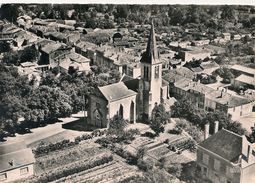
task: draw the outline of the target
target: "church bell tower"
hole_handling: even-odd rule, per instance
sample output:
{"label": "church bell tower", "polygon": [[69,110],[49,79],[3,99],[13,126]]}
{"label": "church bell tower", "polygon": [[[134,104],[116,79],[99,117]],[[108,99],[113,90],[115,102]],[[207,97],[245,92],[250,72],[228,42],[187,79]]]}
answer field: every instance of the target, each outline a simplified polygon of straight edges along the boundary
{"label": "church bell tower", "polygon": [[154,26],[152,20],[150,34],[148,41],[146,50],[142,55],[142,57],[140,61],[141,63],[141,79],[139,83],[139,112],[140,116],[138,116],[144,120],[149,120],[151,116],[152,111],[155,105],[160,103],[161,101],[161,97],[162,75],[162,62],[160,61],[159,54],[158,50],[157,50],[155,33]]}

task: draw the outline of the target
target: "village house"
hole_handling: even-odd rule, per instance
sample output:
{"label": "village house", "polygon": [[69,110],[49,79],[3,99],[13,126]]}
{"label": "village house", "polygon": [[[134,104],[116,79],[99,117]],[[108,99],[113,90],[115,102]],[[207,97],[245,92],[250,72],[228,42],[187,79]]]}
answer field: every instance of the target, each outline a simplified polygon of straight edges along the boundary
{"label": "village house", "polygon": [[231,66],[231,68],[232,72],[233,70],[234,75],[238,75],[243,74],[248,76],[251,77],[255,78],[255,69],[254,69],[247,67],[239,65],[235,65]]}
{"label": "village house", "polygon": [[35,159],[31,149],[27,147],[24,141],[10,141],[6,142],[0,143],[0,182],[9,182],[21,179],[31,177],[34,173],[34,167]]}
{"label": "village house", "polygon": [[[127,65],[138,62],[137,61],[137,58],[133,55],[125,51],[125,48],[115,48],[111,46],[106,45],[96,48],[96,50],[94,54],[94,58],[93,63],[111,68],[117,69],[120,73],[121,74],[123,74],[125,69],[126,67],[127,69]],[[132,68],[131,64],[130,67],[131,68]]]}
{"label": "village house", "polygon": [[90,70],[90,60],[87,58],[81,55],[74,52],[71,52],[71,53],[64,55],[58,63],[60,64],[58,65],[63,71],[68,72],[70,68],[71,69],[74,71],[76,70],[78,72],[86,72],[84,73],[88,74]]}
{"label": "village house", "polygon": [[191,46],[200,46],[207,45],[211,42],[210,41],[209,39],[203,39],[201,40],[193,41],[191,42]]}
{"label": "village house", "polygon": [[201,60],[199,59],[204,60],[206,58],[210,58],[211,54],[212,53],[208,50],[203,48],[195,47],[188,47],[190,48],[183,49],[178,52],[178,56],[183,60],[181,61],[185,61],[188,62],[194,60]]}
{"label": "village house", "polygon": [[237,40],[235,41],[240,40],[241,40],[242,36],[238,34],[234,34],[232,35],[231,36],[232,40]]}
{"label": "village house", "polygon": [[21,72],[19,73],[23,75],[28,75],[34,72],[36,68],[38,65],[37,63],[31,62],[24,62],[20,64],[20,68],[19,66]]}
{"label": "village house", "polygon": [[202,73],[205,73],[209,75],[213,73],[213,72],[219,68],[219,66],[216,62],[212,61],[208,61],[206,62],[202,62],[200,65],[200,66],[202,69],[203,70]]}
{"label": "village house", "polygon": [[1,30],[0,37],[1,38],[11,39],[15,37],[15,36],[18,32],[23,31],[22,29],[15,26],[11,24],[6,24],[2,27],[4,28]]}
{"label": "village house", "polygon": [[25,31],[21,31],[19,32],[15,35],[15,36],[13,40],[13,44],[14,46],[19,48],[19,49],[38,40],[38,37],[33,35],[32,34]]}
{"label": "village house", "polygon": [[250,183],[255,182],[255,173],[254,175],[255,167],[255,146],[248,141],[245,136],[241,136],[225,129],[218,131],[218,122],[215,122],[215,127],[214,134],[209,137],[209,125],[207,124],[205,129],[205,140],[197,145],[197,169],[200,174],[204,180],[209,180],[213,183]]}
{"label": "village house", "polygon": [[229,94],[226,89],[222,89],[220,92],[220,90],[216,90],[206,93],[205,100],[205,104],[204,106],[206,110],[211,111],[219,110],[229,115],[231,115],[233,120],[237,120],[242,117],[251,114],[254,105],[254,101],[246,98],[242,96],[237,96]]}
{"label": "village house", "polygon": [[74,45],[75,47],[75,52],[84,56],[90,59],[91,66],[93,63],[94,65],[94,63],[96,59],[96,53],[95,51],[98,46],[92,43],[84,41],[80,41],[78,42]]}
{"label": "village house", "polygon": [[241,96],[237,96],[229,94],[226,89],[216,90],[199,82],[195,82],[188,78],[186,78],[178,74],[173,73],[169,73],[163,78],[170,83],[170,96],[175,98],[186,97],[190,99],[196,107],[202,108],[208,111],[222,111],[227,115],[231,115],[233,120],[236,120],[243,116],[251,114],[254,106],[254,101]]}
{"label": "village house", "polygon": [[62,58],[65,54],[69,54],[71,50],[71,47],[69,47],[64,44],[60,43],[48,43],[39,49],[41,53],[39,64],[40,65],[48,65],[52,68],[57,66],[58,64],[58,60]]}
{"label": "village house", "polygon": [[174,41],[169,43],[169,47],[174,51],[178,51],[180,48],[183,49],[187,48],[191,46],[191,42],[189,41],[184,41],[180,42]]}
{"label": "village house", "polygon": [[117,83],[101,87],[98,88],[97,92],[90,96],[89,102],[88,117],[88,123],[95,126],[100,127],[108,127],[108,123],[111,118],[116,115],[120,117],[129,121],[134,122],[138,119],[145,121],[150,119],[153,108],[157,105],[165,102],[168,98],[168,82],[163,82],[162,77],[162,63],[159,58],[159,53],[157,50],[156,41],[153,23],[152,23],[150,35],[147,46],[146,50],[143,54],[140,62],[141,68],[141,78],[137,79],[132,79],[124,81],[126,82],[121,81]]}
{"label": "village house", "polygon": [[255,89],[255,77],[252,77],[242,74],[241,75],[236,78],[235,78],[231,81],[231,85],[235,87],[233,88],[240,89],[242,86],[243,90],[244,88]]}
{"label": "village house", "polygon": [[222,33],[222,37],[227,41],[230,41],[231,39],[231,34],[227,32],[226,33]]}
{"label": "village house", "polygon": [[214,44],[215,43],[222,44],[226,44],[228,42],[225,38],[219,37],[215,37],[217,38],[213,39]]}

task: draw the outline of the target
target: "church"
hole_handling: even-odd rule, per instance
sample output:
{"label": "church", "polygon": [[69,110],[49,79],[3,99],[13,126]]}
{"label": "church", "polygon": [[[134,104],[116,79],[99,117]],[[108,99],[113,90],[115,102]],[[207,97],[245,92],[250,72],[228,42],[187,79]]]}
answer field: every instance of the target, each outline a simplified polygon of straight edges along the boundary
{"label": "church", "polygon": [[96,92],[89,97],[88,119],[88,123],[94,126],[101,128],[107,128],[109,124],[108,123],[110,119],[117,115],[131,123],[140,122],[145,122],[149,120],[151,116],[152,111],[155,106],[161,103],[165,103],[169,97],[169,92],[168,83],[162,79],[162,64],[159,53],[157,49],[155,33],[153,22],[152,21],[151,27],[150,34],[147,45],[146,51],[142,55],[140,62],[141,66],[141,77],[135,79],[123,76],[120,81],[120,82],[98,88]]}

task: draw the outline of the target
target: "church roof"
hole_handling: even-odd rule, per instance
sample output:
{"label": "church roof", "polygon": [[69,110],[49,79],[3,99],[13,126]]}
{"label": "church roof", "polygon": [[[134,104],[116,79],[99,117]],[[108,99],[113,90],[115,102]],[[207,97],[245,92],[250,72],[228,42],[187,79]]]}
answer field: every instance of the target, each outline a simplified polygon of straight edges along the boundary
{"label": "church roof", "polygon": [[153,22],[152,21],[151,26],[150,35],[148,41],[146,50],[142,55],[141,62],[146,63],[152,64],[160,62],[159,57],[159,53],[157,49],[155,33],[154,26]]}
{"label": "church roof", "polygon": [[123,82],[120,82],[109,85],[103,86],[104,87],[99,87],[100,92],[102,93],[105,98],[109,101],[113,101],[117,100],[131,96],[136,95],[137,93],[127,88],[127,87]]}

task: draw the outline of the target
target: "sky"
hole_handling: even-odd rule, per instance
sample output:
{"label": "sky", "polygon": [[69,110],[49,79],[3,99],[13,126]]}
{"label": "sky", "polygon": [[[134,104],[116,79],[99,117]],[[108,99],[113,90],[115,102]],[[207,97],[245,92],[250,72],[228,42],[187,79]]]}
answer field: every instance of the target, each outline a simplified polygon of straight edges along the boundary
{"label": "sky", "polygon": [[254,5],[255,7],[255,0],[106,0],[57,0],[44,0],[39,2],[34,0],[35,1],[29,0],[1,0],[1,4],[6,3],[51,3],[64,4],[62,3],[69,4],[73,3],[72,4],[78,3],[83,4],[196,4],[215,5],[220,5],[224,4],[237,5],[237,4],[242,5]]}

